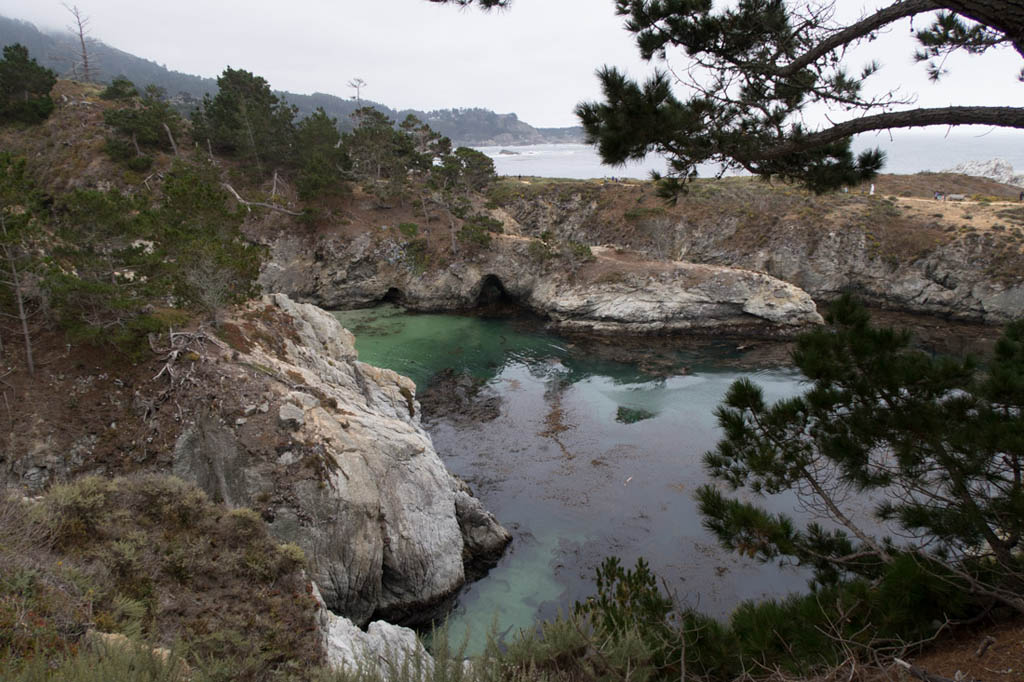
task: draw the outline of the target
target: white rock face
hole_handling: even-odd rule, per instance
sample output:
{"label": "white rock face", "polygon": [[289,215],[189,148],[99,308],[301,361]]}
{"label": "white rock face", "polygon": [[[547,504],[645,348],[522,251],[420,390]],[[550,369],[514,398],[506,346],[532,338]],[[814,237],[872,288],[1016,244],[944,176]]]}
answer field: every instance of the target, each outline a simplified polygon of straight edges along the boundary
{"label": "white rock face", "polygon": [[410,672],[420,671],[413,679],[428,679],[434,667],[434,660],[421,644],[413,630],[381,621],[373,621],[364,632],[348,619],[334,614],[327,609],[315,583],[312,584],[313,595],[320,605],[317,614],[318,623],[328,665],[337,670],[352,673],[361,670],[387,680],[397,678],[403,667],[407,665]]}
{"label": "white rock face", "polygon": [[780,328],[801,328],[823,322],[812,299],[799,288],[763,274],[731,268],[683,263],[667,263],[659,272],[643,277],[637,276],[627,277],[623,282],[574,286],[555,282],[535,288],[529,301],[532,307],[543,310],[551,316],[557,326],[568,329],[602,332],[659,333],[696,329],[724,329],[767,324]]}
{"label": "white rock face", "polygon": [[465,582],[464,564],[483,554],[498,556],[512,537],[478,503],[474,507],[461,498],[460,484],[445,468],[420,422],[414,384],[409,378],[358,361],[352,334],[342,328],[333,316],[315,306],[295,303],[284,295],[271,295],[256,303],[237,321],[240,328],[259,342],[236,354],[226,370],[237,373],[231,384],[241,390],[258,378],[260,395],[271,404],[268,414],[257,408],[241,423],[201,419],[184,431],[175,450],[174,473],[196,482],[215,499],[260,510],[275,535],[302,546],[310,560],[311,577],[321,587],[327,607],[361,625],[375,618],[414,623],[429,620],[434,608],[444,604]]}
{"label": "white rock face", "polygon": [[1024,187],[1024,174],[1016,174],[1013,167],[1007,160],[998,158],[985,161],[975,161],[965,162],[944,171],[948,173],[957,173],[972,176],[988,178],[1006,184]]}

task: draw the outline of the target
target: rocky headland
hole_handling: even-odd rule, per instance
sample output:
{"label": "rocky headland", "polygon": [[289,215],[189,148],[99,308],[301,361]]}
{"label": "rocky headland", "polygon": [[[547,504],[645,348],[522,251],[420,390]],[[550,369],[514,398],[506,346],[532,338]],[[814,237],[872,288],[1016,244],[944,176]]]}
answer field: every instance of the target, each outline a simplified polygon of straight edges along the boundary
{"label": "rocky headland", "polygon": [[1017,173],[1009,161],[999,158],[992,159],[964,162],[942,172],[988,178],[1004,184],[1020,187],[1024,187],[1024,173]]}
{"label": "rocky headland", "polygon": [[409,251],[407,241],[386,226],[373,232],[306,235],[285,231],[266,238],[271,256],[261,275],[261,286],[328,308],[365,307],[387,299],[416,310],[467,310],[498,295],[529,309],[560,329],[634,333],[693,331],[788,334],[819,321],[815,305],[849,291],[880,308],[998,325],[1024,311],[1024,294],[1021,215],[1004,188],[1005,198],[977,192],[1008,187],[981,180],[967,201],[943,202],[921,196],[931,187],[959,188],[967,178],[932,174],[913,177],[914,189],[893,175],[882,180],[876,197],[860,191],[822,197],[739,178],[699,184],[674,207],[667,207],[642,183],[553,183],[534,186],[508,179],[492,191],[488,214],[501,225],[501,234],[491,234],[486,248],[462,248],[457,255],[445,254],[445,227],[431,227],[440,246],[431,259]]}

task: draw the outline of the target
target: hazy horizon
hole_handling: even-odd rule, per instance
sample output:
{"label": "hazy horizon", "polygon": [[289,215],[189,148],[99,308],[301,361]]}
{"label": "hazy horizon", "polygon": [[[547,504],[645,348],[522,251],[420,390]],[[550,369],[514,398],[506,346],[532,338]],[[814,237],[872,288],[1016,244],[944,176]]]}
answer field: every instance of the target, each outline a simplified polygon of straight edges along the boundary
{"label": "hazy horizon", "polygon": [[[498,113],[513,113],[535,127],[566,127],[578,125],[572,110],[579,101],[602,99],[595,71],[605,64],[617,66],[636,78],[643,78],[656,67],[685,68],[680,54],[669,54],[669,63],[644,63],[614,10],[614,1],[574,0],[517,0],[509,12],[482,12],[417,0],[382,0],[339,7],[322,0],[296,0],[286,6],[259,0],[212,3],[184,0],[173,5],[117,0],[95,0],[81,9],[90,19],[91,36],[113,47],[184,73],[214,78],[228,66],[245,69],[266,78],[273,89],[298,94],[325,93],[348,99],[355,92],[346,85],[356,76],[367,81],[361,95],[395,109],[487,108]],[[928,82],[923,65],[913,63],[914,44],[908,38],[904,21],[848,55],[851,73],[873,58],[883,62],[883,69],[873,80],[872,92],[898,88],[917,95],[916,106],[945,106],[958,103],[1024,106],[1024,88],[1015,80],[1021,61],[1013,50],[1000,50],[978,57],[955,53],[944,63],[951,73],[936,85]],[[31,22],[43,30],[60,31],[71,21],[68,11],[58,1],[6,0],[5,16]],[[841,10],[853,16],[853,5],[843,5]]]}

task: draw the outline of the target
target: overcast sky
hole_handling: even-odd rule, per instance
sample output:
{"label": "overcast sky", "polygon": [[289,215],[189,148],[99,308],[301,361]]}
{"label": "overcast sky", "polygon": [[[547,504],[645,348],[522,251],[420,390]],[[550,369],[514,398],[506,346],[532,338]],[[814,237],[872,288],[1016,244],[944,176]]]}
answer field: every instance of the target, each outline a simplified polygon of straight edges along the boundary
{"label": "overcast sky", "polygon": [[[641,61],[610,0],[515,0],[510,12],[486,13],[416,0],[187,0],[81,0],[77,6],[89,17],[92,36],[112,46],[186,73],[215,77],[227,66],[249,70],[266,78],[274,89],[303,93],[319,91],[346,97],[355,94],[346,84],[356,76],[366,80],[363,96],[396,108],[429,109],[479,106],[503,113],[514,112],[534,126],[565,126],[577,124],[571,110],[578,101],[601,98],[594,70],[604,64],[616,65],[637,78],[650,72],[651,66]],[[937,85],[927,83],[922,66],[913,64],[909,25],[904,23],[854,55],[851,72],[857,72],[868,58],[880,59],[885,69],[873,78],[879,88],[901,87],[919,96],[918,105],[983,104],[1024,106],[1024,86],[1014,78],[1022,62],[1012,50],[979,58],[958,56],[946,63],[953,73]],[[45,27],[63,28],[71,22],[67,11],[57,0],[4,0],[0,13]],[[838,0],[842,11],[854,15],[884,4]],[[678,67],[685,61],[679,55],[671,60]]]}

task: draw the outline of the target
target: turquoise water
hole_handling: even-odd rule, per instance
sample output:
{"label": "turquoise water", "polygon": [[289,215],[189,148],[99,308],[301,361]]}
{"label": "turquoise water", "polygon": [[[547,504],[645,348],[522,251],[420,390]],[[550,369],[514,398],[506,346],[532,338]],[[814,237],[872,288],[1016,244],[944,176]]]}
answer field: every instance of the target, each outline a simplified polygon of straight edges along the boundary
{"label": "turquoise water", "polygon": [[[485,394],[501,397],[499,416],[482,424],[446,416],[426,425],[447,467],[468,482],[484,503],[515,536],[508,553],[486,577],[464,589],[449,620],[453,642],[469,630],[470,652],[479,651],[494,620],[501,635],[570,609],[574,602],[591,594],[594,571],[606,555],[617,555],[630,564],[642,555],[682,601],[716,615],[724,615],[741,600],[803,589],[807,578],[792,571],[758,564],[720,550],[702,526],[691,494],[705,480],[700,456],[714,445],[719,435],[712,411],[733,381],[745,375],[763,387],[769,400],[801,392],[800,375],[788,367],[736,368],[734,343],[700,351],[667,345],[659,350],[658,367],[669,369],[652,375],[633,363],[610,360],[593,348],[544,332],[534,323],[442,315],[406,314],[397,307],[383,306],[376,309],[335,313],[340,322],[356,334],[360,359],[410,375],[422,392],[433,375],[445,369],[469,373],[485,384]],[[794,500],[782,497],[762,500],[771,510],[791,511]],[[643,415],[643,420],[620,419],[623,412]]]}

